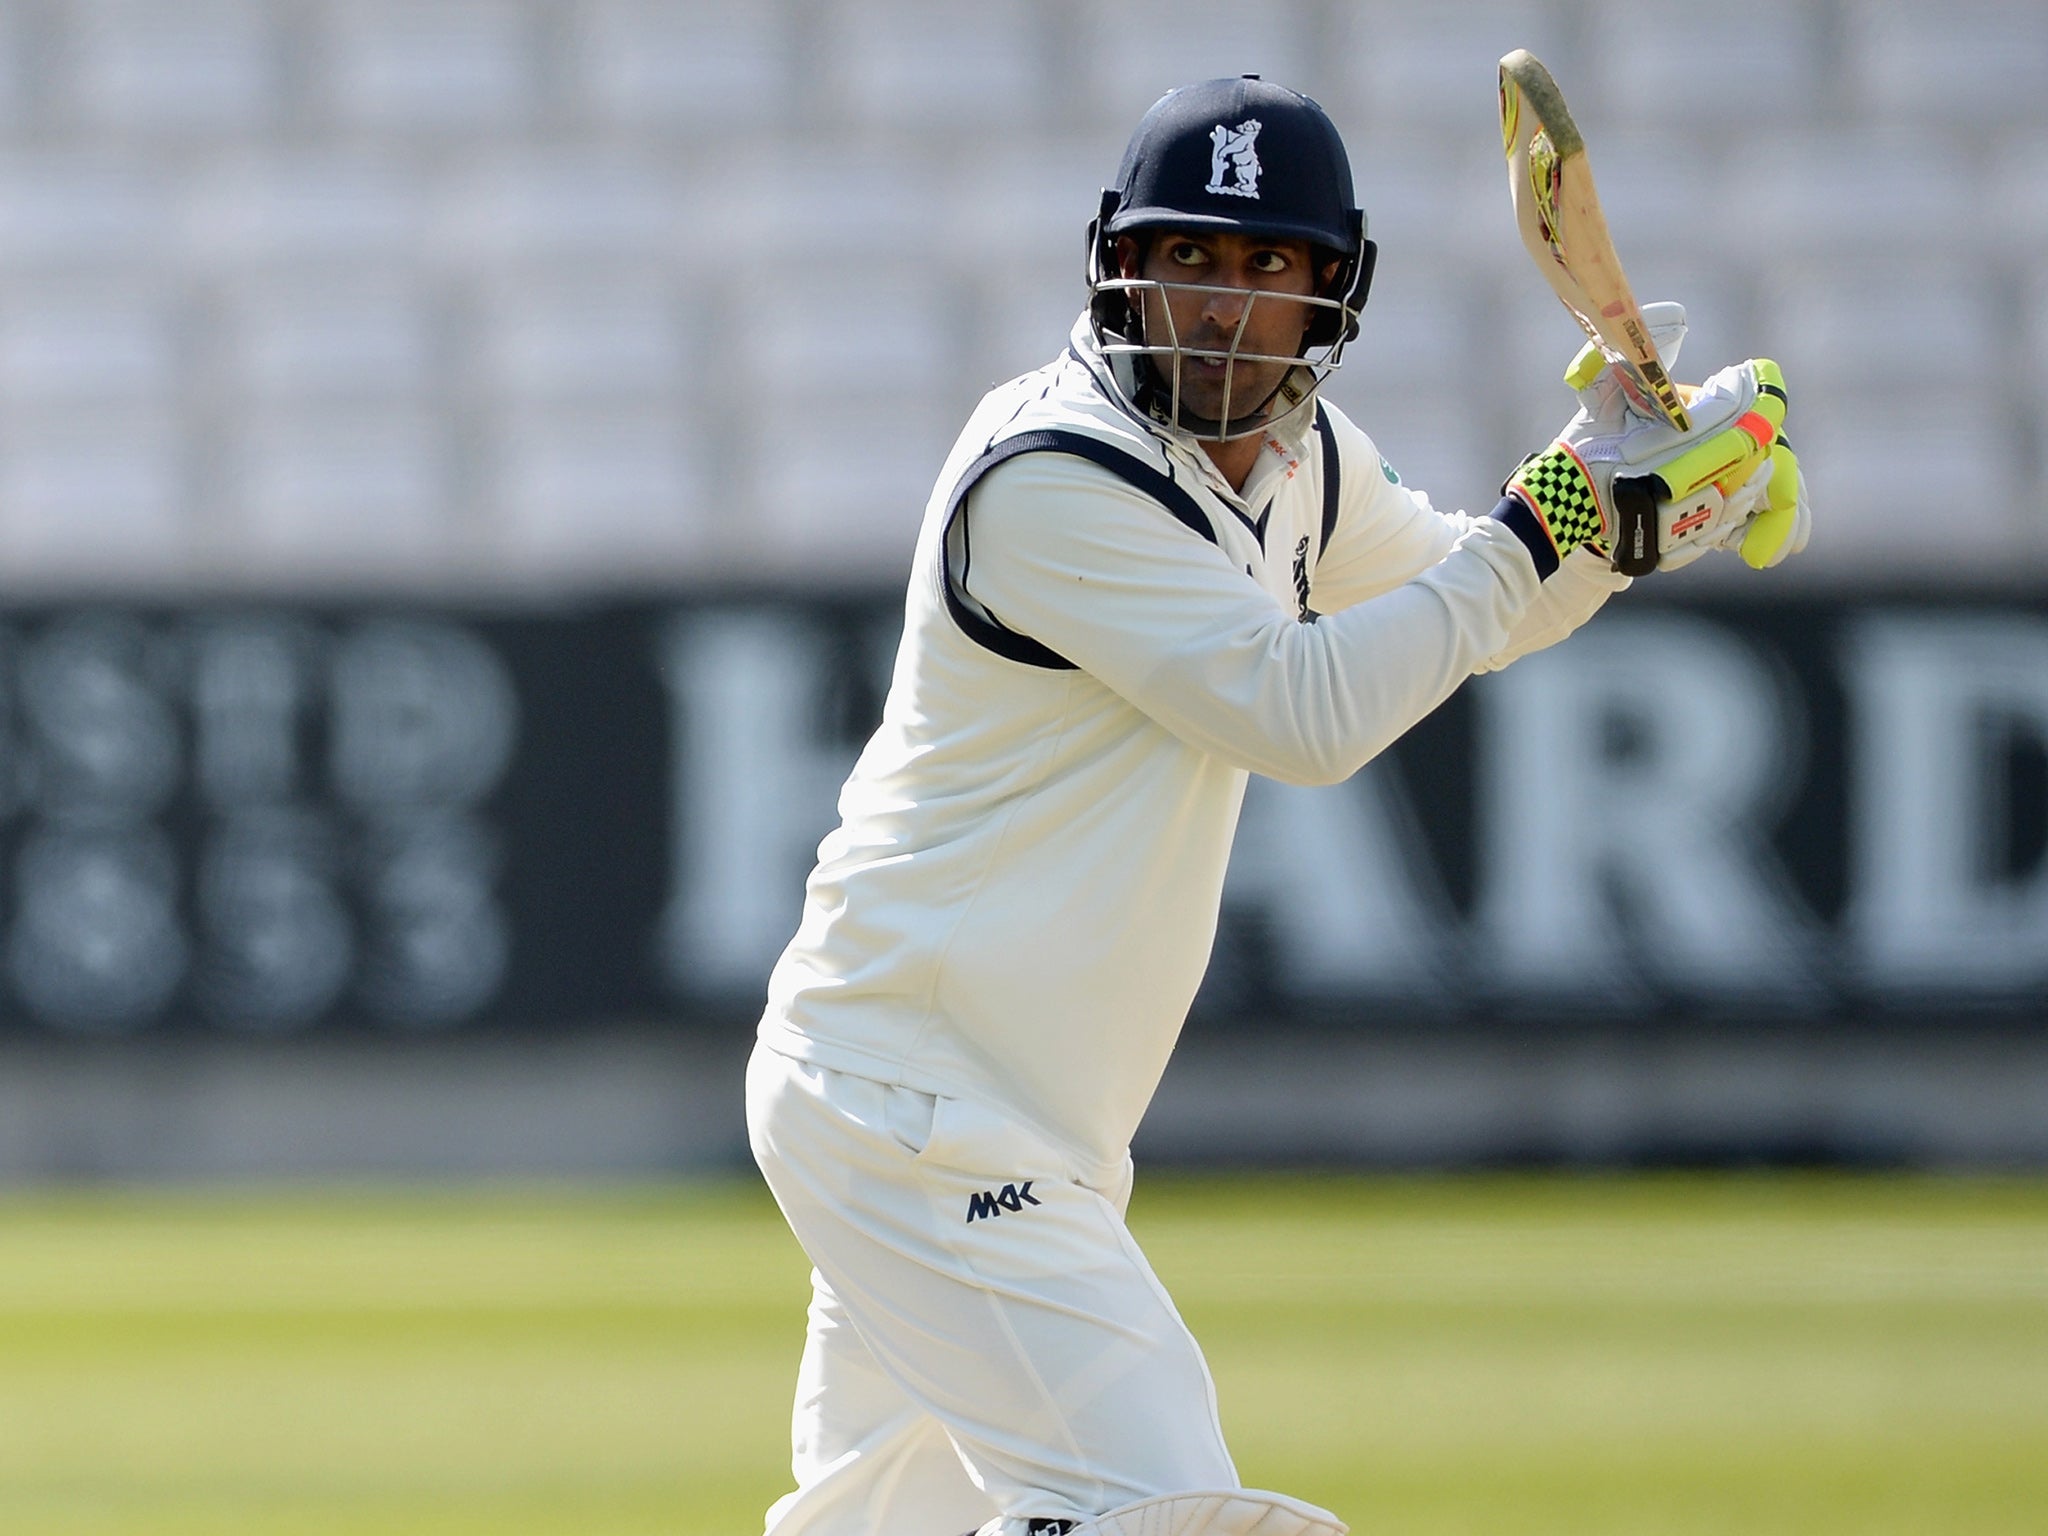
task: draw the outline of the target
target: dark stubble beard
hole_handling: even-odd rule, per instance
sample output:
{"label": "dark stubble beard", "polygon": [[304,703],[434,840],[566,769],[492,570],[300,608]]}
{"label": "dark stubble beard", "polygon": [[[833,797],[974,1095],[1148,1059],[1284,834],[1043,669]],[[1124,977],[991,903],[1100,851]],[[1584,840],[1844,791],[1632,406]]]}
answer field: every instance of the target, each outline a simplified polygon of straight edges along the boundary
{"label": "dark stubble beard", "polygon": [[1146,405],[1154,414],[1187,431],[1206,438],[1249,433],[1271,418],[1276,399],[1294,365],[1267,364],[1247,365],[1241,363],[1232,371],[1230,397],[1233,416],[1228,422],[1203,412],[1202,405],[1217,411],[1224,403],[1223,380],[1201,381],[1202,399],[1190,396],[1191,371],[1184,360],[1178,411],[1173,410],[1172,358],[1150,356],[1143,361],[1150,372],[1153,397]]}

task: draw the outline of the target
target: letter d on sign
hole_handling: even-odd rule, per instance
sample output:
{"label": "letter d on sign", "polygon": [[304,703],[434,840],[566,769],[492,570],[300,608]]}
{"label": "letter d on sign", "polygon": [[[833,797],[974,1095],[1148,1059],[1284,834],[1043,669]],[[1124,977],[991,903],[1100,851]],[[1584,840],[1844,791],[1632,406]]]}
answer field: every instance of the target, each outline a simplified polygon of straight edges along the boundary
{"label": "letter d on sign", "polygon": [[1842,664],[1853,705],[1854,820],[1852,825],[1849,924],[1854,958],[1865,984],[1875,989],[1963,994],[2035,992],[2048,980],[2048,861],[2011,873],[1995,855],[2010,843],[2008,750],[2017,736],[2048,745],[2048,622],[2029,616],[1873,616],[1852,629]]}

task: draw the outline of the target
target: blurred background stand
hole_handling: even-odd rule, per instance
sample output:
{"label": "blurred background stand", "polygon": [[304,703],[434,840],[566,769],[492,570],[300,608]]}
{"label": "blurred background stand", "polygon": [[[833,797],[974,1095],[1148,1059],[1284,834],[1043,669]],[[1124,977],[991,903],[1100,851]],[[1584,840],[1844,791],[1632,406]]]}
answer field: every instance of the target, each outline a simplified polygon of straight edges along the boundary
{"label": "blurred background stand", "polygon": [[[646,1173],[739,1166],[737,1064],[838,781],[879,706],[911,544],[932,474],[979,392],[1054,355],[1081,303],[1082,231],[1136,117],[1175,83],[1254,70],[1316,95],[1345,130],[1382,261],[1361,336],[1329,392],[1440,506],[1490,506],[1502,474],[1570,412],[1558,373],[1579,340],[1513,238],[1494,121],[1494,61],[1530,46],[1570,93],[1639,295],[1689,303],[1685,373],[1761,352],[1783,361],[1820,521],[1812,550],[1764,579],[1714,561],[1635,593],[1560,654],[1467,690],[1384,764],[1315,800],[1255,784],[1213,975],[1146,1135],[1151,1158],[1425,1164],[1768,1160],[2039,1166],[2048,1148],[2048,559],[2041,353],[2048,340],[2048,107],[2031,85],[2048,44],[2048,10],[2024,0],[1819,0],[1692,9],[1591,0],[1520,3],[778,0],[738,7],[664,0],[19,0],[0,20],[0,1179]],[[1556,764],[1718,795],[1718,830],[1625,844],[1582,815],[1561,858],[1500,792],[1501,765],[1546,752]],[[1544,944],[1544,923],[1577,901],[1604,915],[1585,948]],[[1704,934],[1691,913],[1734,891],[1757,931]]]}

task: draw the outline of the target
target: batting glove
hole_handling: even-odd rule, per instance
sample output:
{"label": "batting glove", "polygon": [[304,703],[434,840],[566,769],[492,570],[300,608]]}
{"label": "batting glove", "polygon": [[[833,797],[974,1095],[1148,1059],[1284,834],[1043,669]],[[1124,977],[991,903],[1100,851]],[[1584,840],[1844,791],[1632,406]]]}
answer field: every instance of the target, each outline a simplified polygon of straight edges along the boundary
{"label": "batting glove", "polygon": [[1719,371],[1687,397],[1692,430],[1683,432],[1633,411],[1611,378],[1597,375],[1582,387],[1582,408],[1549,448],[1525,461],[1504,487],[1507,497],[1496,513],[1520,532],[1547,574],[1548,563],[1528,530],[1533,521],[1558,562],[1582,545],[1609,552],[1615,569],[1636,576],[1672,563],[1663,558],[1693,545],[1727,540],[1767,512],[1776,520],[1759,526],[1756,545],[1745,554],[1753,564],[1776,564],[1803,542],[1797,463],[1788,453],[1778,459],[1790,469],[1769,474],[1784,415],[1785,390],[1775,362],[1754,360]]}
{"label": "batting glove", "polygon": [[[1616,494],[1624,516],[1623,542],[1629,541],[1633,526],[1648,569],[1679,569],[1712,548],[1735,550],[1755,569],[1773,567],[1804,547],[1812,519],[1797,458],[1783,434],[1787,396],[1781,371],[1775,361],[1754,359],[1709,381],[1709,391],[1720,381],[1749,404],[1729,424],[1693,446],[1657,455],[1641,467],[1650,473],[1616,480]],[[1654,538],[1654,559],[1646,558]]]}

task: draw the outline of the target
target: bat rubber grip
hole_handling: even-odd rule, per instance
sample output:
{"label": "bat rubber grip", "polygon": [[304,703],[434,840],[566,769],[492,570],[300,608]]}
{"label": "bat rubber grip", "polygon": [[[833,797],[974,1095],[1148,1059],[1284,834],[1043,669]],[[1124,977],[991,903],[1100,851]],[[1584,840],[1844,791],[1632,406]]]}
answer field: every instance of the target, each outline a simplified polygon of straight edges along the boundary
{"label": "bat rubber grip", "polygon": [[1659,498],[1660,483],[1655,475],[1634,477],[1617,477],[1612,483],[1612,498],[1617,521],[1612,557],[1613,568],[1632,578],[1650,574],[1658,568],[1659,555],[1656,511]]}

